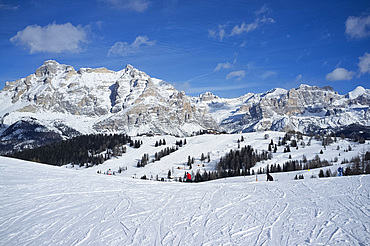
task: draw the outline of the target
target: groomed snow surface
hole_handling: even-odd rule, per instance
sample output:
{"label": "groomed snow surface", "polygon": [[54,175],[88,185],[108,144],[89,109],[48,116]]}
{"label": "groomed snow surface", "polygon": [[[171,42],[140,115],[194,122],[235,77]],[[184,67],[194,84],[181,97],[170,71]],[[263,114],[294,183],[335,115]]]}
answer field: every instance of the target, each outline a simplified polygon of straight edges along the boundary
{"label": "groomed snow surface", "polygon": [[280,181],[266,182],[262,174],[257,182],[254,177],[238,177],[199,183],[160,182],[135,179],[122,176],[109,176],[62,167],[56,167],[0,157],[0,245],[369,245],[370,239],[370,175],[345,177],[319,178],[299,180],[287,179],[284,173],[274,174],[274,178]]}

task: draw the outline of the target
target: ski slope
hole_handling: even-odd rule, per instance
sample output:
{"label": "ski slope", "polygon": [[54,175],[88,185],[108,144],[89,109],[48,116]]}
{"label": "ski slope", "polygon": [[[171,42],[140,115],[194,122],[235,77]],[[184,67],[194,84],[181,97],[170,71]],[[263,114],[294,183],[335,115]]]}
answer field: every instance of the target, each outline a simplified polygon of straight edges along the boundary
{"label": "ski slope", "polygon": [[266,182],[263,175],[256,182],[254,176],[231,178],[202,183],[160,182],[128,178],[123,176],[109,176],[62,167],[56,167],[0,157],[0,245],[368,245],[370,241],[370,175],[296,180],[285,178],[287,174],[283,173],[273,174],[280,181]]}
{"label": "ski slope", "polygon": [[[260,153],[268,150],[268,145],[272,139],[274,143],[278,143],[279,139],[284,137],[285,132],[264,131],[266,132],[255,132],[239,134],[203,135],[186,138],[186,144],[181,147],[176,151],[156,162],[151,162],[144,167],[138,169],[137,164],[141,159],[144,154],[148,154],[151,160],[153,160],[156,152],[159,152],[165,148],[175,146],[176,141],[184,140],[185,138],[179,138],[170,135],[149,137],[145,136],[135,137],[133,139],[142,141],[142,146],[137,149],[127,147],[127,152],[120,157],[109,159],[101,165],[97,165],[89,168],[80,168],[76,165],[72,168],[89,173],[106,172],[110,169],[117,172],[120,166],[128,169],[116,175],[139,178],[145,175],[150,179],[156,179],[156,177],[167,179],[168,170],[170,170],[173,178],[180,178],[184,177],[185,172],[195,173],[199,170],[201,174],[205,171],[215,171],[219,160],[232,150],[238,150],[238,141],[243,137],[244,141],[239,144],[242,147],[250,145]],[[264,168],[268,165],[278,164],[282,165],[288,161],[293,160],[301,161],[304,155],[308,160],[312,160],[318,155],[320,159],[329,161],[333,166],[329,167],[334,171],[340,166],[347,166],[341,164],[343,160],[350,160],[354,157],[370,151],[370,141],[367,140],[365,144],[356,143],[347,139],[338,138],[336,142],[324,148],[321,140],[316,140],[305,135],[298,143],[305,142],[305,148],[299,144],[299,149],[291,148],[291,152],[284,153],[284,146],[279,146],[277,152],[272,154],[272,159],[257,163],[253,169],[256,171],[260,168]],[[306,179],[312,175],[318,175],[319,169],[308,172],[304,171]],[[194,157],[195,161],[191,169],[187,164],[188,156]],[[166,145],[155,147],[155,143],[163,139],[166,139]],[[210,156],[210,161],[199,161],[202,154]],[[346,151],[350,145],[352,151]],[[319,154],[322,149],[324,154]],[[288,175],[290,179],[294,178]],[[332,161],[337,158],[336,162]]]}

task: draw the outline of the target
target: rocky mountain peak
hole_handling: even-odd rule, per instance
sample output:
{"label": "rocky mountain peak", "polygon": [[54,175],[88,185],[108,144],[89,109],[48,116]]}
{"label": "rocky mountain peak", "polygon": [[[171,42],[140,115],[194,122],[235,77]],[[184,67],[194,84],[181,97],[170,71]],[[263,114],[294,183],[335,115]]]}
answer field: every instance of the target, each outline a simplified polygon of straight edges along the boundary
{"label": "rocky mountain peak", "polygon": [[52,76],[56,74],[61,71],[71,70],[71,68],[74,69],[70,66],[62,65],[57,62],[54,60],[48,60],[44,62],[42,66],[41,66],[36,70],[35,74],[37,77]]}
{"label": "rocky mountain peak", "polygon": [[345,96],[350,99],[355,99],[367,93],[367,91],[370,91],[370,90],[366,90],[364,87],[360,86],[359,85],[356,89],[350,92]]}
{"label": "rocky mountain peak", "polygon": [[127,64],[124,70],[126,74],[127,73],[128,73],[134,69],[134,68],[131,64]]}
{"label": "rocky mountain peak", "polygon": [[211,92],[206,92],[204,93],[199,95],[198,97],[199,97],[201,101],[208,101],[220,99],[219,97],[215,95]]}

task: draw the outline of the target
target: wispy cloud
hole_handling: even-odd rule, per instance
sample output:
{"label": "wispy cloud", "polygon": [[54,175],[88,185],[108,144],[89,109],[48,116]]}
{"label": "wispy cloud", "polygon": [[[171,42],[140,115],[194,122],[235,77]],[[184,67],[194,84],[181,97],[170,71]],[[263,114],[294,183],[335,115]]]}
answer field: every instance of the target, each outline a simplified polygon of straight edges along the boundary
{"label": "wispy cloud", "polygon": [[231,69],[235,66],[229,62],[225,62],[227,63],[218,63],[215,69],[213,70],[218,71],[222,69]]}
{"label": "wispy cloud", "polygon": [[149,0],[97,0],[115,9],[129,10],[139,12],[144,12],[148,9],[150,2]]}
{"label": "wispy cloud", "polygon": [[246,71],[244,70],[236,70],[238,71],[229,72],[231,73],[227,74],[226,79],[234,79],[239,80],[243,79],[246,75]]}
{"label": "wispy cloud", "polygon": [[303,76],[304,75],[300,74],[296,76],[295,81],[296,82],[300,82],[302,80]]}
{"label": "wispy cloud", "polygon": [[130,45],[126,42],[116,42],[110,49],[108,53],[108,56],[125,56],[130,55],[136,53],[140,50],[140,48],[147,46],[154,46],[156,43],[156,41],[150,41],[148,37],[146,36],[138,36]]}
{"label": "wispy cloud", "polygon": [[355,74],[355,72],[351,71],[346,70],[348,69],[342,68],[337,68],[332,72],[327,74],[326,76],[326,80],[331,81],[338,81],[351,80]]}
{"label": "wispy cloud", "polygon": [[262,73],[261,78],[264,80],[268,78],[276,76],[278,74],[274,71],[264,71],[266,72]]}
{"label": "wispy cloud", "polygon": [[353,16],[348,17],[345,23],[345,32],[350,38],[355,39],[359,39],[366,38],[370,36],[370,15],[365,15],[367,16],[361,16],[357,17]]}
{"label": "wispy cloud", "polygon": [[264,4],[260,9],[254,12],[256,16],[262,15],[262,14],[266,13],[270,13],[271,11],[271,10],[268,6],[267,4]]}
{"label": "wispy cloud", "polygon": [[81,45],[87,42],[87,33],[86,29],[81,26],[75,26],[70,23],[60,24],[53,23],[43,27],[36,25],[28,26],[24,29],[17,32],[17,34],[10,39],[11,42],[17,45],[26,47],[31,54],[38,52],[57,53],[61,53],[65,51],[77,53],[81,50]]}
{"label": "wispy cloud", "polygon": [[7,10],[14,11],[18,9],[19,7],[19,5],[15,5],[1,4],[0,2],[0,10]]}
{"label": "wispy cloud", "polygon": [[192,81],[196,80],[203,77],[207,76],[214,73],[214,71],[210,71],[212,72],[208,72],[194,77],[185,81],[176,82],[174,83],[179,85],[181,84],[185,84],[185,85]]}
{"label": "wispy cloud", "polygon": [[275,23],[275,21],[274,19],[263,16],[264,17],[258,17],[251,23],[247,23],[247,24],[243,22],[240,26],[238,25],[234,26],[234,27],[231,32],[230,36],[239,35],[243,33],[248,33],[255,30],[261,26],[261,25],[271,23]]}
{"label": "wispy cloud", "polygon": [[367,74],[365,73],[370,73],[370,54],[366,52],[363,56],[359,57],[359,61],[360,60],[358,64],[359,70],[360,75]]}
{"label": "wispy cloud", "polygon": [[[248,33],[253,31],[266,24],[272,23],[276,23],[274,19],[270,17],[266,17],[266,15],[264,15],[273,11],[266,5],[263,5],[259,10],[255,11],[255,18],[252,23],[248,23],[244,22],[239,25],[235,25],[231,30],[226,30],[228,26],[227,24],[223,25],[218,25],[218,28],[208,30],[209,37],[215,38],[219,38],[221,42],[225,37],[235,36],[236,35],[240,35],[244,33]],[[243,43],[243,47],[245,45],[244,41]]]}
{"label": "wispy cloud", "polygon": [[208,33],[209,37],[215,38],[219,38],[221,42],[226,35],[225,27],[226,29],[227,25],[218,25],[218,29],[212,29],[208,30]]}

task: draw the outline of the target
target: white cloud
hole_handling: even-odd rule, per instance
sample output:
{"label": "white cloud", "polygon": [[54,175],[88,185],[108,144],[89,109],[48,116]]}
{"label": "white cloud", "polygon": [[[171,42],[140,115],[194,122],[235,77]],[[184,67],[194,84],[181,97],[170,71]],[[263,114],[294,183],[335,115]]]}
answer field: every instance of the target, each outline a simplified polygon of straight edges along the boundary
{"label": "white cloud", "polygon": [[255,15],[258,15],[256,16],[263,14],[263,13],[267,13],[271,12],[271,10],[268,6],[267,4],[264,4],[259,10],[255,11]]}
{"label": "white cloud", "polygon": [[97,30],[102,30],[103,22],[102,21],[98,21],[95,23],[97,28],[99,29]]}
{"label": "white cloud", "polygon": [[[255,11],[255,18],[253,22],[249,23],[247,23],[243,22],[242,24],[234,26],[231,31],[226,31],[226,29],[227,25],[219,25],[218,28],[214,29],[208,30],[209,37],[218,38],[219,38],[221,42],[225,36],[226,37],[243,34],[244,33],[248,33],[257,29],[262,26],[262,25],[271,23],[275,23],[275,20],[273,18],[267,17],[263,14],[272,12],[271,11],[271,10],[266,4],[259,9],[260,10]],[[243,42],[241,46],[243,47],[246,44]]]}
{"label": "white cloud", "polygon": [[353,77],[355,73],[356,72],[350,71],[346,70],[348,69],[342,68],[337,68],[332,72],[327,74],[326,76],[326,80],[331,81],[336,81],[351,80]]}
{"label": "white cloud", "polygon": [[359,57],[359,61],[360,60],[358,64],[360,75],[367,74],[365,73],[370,73],[370,54],[366,52],[362,57]]}
{"label": "white cloud", "polygon": [[261,76],[261,77],[263,80],[268,78],[271,77],[275,76],[277,73],[273,71],[268,71],[264,72]]}
{"label": "white cloud", "polygon": [[214,70],[217,71],[221,70],[222,69],[230,69],[234,67],[231,63],[227,62],[225,63],[218,63],[218,64]]}
{"label": "white cloud", "polygon": [[154,46],[156,42],[157,41],[149,41],[149,38],[146,36],[138,36],[133,43],[129,44],[126,42],[116,42],[111,48],[108,53],[108,56],[125,56],[136,53],[140,50],[141,47],[146,46]]}
{"label": "white cloud", "polygon": [[370,36],[370,17],[369,15],[367,16],[362,16],[358,17],[352,16],[348,17],[345,23],[345,27],[346,27],[345,33],[351,37],[349,38],[358,39],[365,38]]}
{"label": "white cloud", "polygon": [[18,9],[19,7],[19,5],[14,5],[0,4],[0,10],[9,10],[14,11]]}
{"label": "white cloud", "polygon": [[230,36],[239,35],[243,33],[248,33],[255,30],[261,26],[262,24],[275,23],[275,20],[271,18],[268,18],[264,16],[262,17],[257,17],[254,21],[254,22],[248,24],[244,23],[243,22],[240,26],[236,25],[232,30]]}
{"label": "white cloud", "polygon": [[248,33],[249,32],[254,30],[257,29],[258,25],[258,23],[256,20],[255,22],[248,24],[242,23],[240,26],[240,27],[237,25],[232,29],[231,36],[236,35],[242,34],[244,32]]}
{"label": "white cloud", "polygon": [[147,10],[150,3],[150,1],[148,0],[99,0],[99,1],[104,3],[107,5],[111,6],[112,8],[119,9],[130,10],[138,12],[143,12]]}
{"label": "white cloud", "polygon": [[209,37],[218,38],[219,38],[221,42],[226,35],[226,30],[225,32],[226,25],[219,25],[218,28],[218,30],[213,30],[215,29],[208,30]]}
{"label": "white cloud", "polygon": [[52,23],[47,26],[43,27],[36,25],[28,26],[23,30],[17,32],[17,35],[13,36],[10,40],[14,44],[26,47],[32,53],[41,52],[60,53],[66,51],[78,53],[81,49],[81,44],[87,42],[87,33],[84,27],[78,26],[74,26],[70,23],[62,24],[58,24]]}
{"label": "white cloud", "polygon": [[239,80],[243,79],[246,75],[246,71],[244,70],[237,70],[239,71],[234,71],[229,73],[226,77],[226,79],[231,79],[235,78],[235,79]]}
{"label": "white cloud", "polygon": [[295,81],[298,82],[302,80],[303,76],[300,74],[296,76]]}

